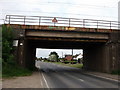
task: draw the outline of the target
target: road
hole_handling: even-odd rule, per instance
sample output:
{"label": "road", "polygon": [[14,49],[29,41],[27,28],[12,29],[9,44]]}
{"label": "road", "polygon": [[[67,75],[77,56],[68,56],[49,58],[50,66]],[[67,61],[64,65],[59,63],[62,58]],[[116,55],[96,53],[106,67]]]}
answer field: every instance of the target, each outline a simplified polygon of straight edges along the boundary
{"label": "road", "polygon": [[42,76],[41,80],[41,84],[42,88],[118,88],[118,84],[117,82],[113,82],[105,80],[91,76],[83,74],[82,72],[83,71],[77,68],[70,67],[58,65],[51,63],[49,63],[37,61],[36,65],[39,69],[40,75]]}

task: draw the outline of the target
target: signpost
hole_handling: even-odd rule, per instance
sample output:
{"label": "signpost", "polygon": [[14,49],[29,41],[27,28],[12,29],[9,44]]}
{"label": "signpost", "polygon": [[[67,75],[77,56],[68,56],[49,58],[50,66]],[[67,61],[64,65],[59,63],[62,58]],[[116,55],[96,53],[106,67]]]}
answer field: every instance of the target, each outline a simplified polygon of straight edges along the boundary
{"label": "signpost", "polygon": [[58,22],[56,18],[55,17],[52,21],[54,24],[55,27],[55,23],[57,23]]}

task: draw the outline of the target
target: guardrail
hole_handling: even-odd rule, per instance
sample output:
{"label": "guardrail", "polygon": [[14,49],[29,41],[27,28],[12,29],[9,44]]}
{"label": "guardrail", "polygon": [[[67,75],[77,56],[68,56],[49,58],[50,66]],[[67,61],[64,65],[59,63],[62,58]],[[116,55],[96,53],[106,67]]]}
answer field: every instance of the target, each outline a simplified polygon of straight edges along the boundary
{"label": "guardrail", "polygon": [[71,18],[55,17],[39,16],[30,16],[14,15],[6,15],[6,17],[4,23],[7,24],[15,24],[30,25],[42,25],[57,26],[61,26],[72,27],[76,27],[91,28],[95,28],[110,29],[116,29],[120,28],[120,22],[114,21],[101,20],[87,19],[83,19]]}

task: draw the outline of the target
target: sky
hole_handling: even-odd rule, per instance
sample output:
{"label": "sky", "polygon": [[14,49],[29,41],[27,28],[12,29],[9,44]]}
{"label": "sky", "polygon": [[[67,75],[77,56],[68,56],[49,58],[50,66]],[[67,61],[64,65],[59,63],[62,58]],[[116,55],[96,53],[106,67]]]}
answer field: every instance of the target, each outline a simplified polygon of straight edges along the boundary
{"label": "sky", "polygon": [[[73,18],[86,19],[90,19],[105,20],[114,21],[118,21],[118,3],[120,0],[0,0],[0,24],[4,23],[3,22],[3,19],[5,19],[5,16],[8,15],[21,15],[38,16],[44,16],[61,17]],[[61,57],[62,54],[60,53],[68,53],[68,54],[72,51],[68,50],[58,50],[60,49],[52,50],[53,49],[49,50],[37,49],[37,53],[35,54],[39,57],[40,56],[47,57],[50,52],[51,51],[55,51],[59,53]],[[79,50],[74,51],[78,54],[79,52],[83,52]],[[47,52],[43,54],[43,52]]]}
{"label": "sky", "polygon": [[[72,55],[72,49],[47,49],[41,48],[37,48],[36,55],[36,57],[41,58],[39,57],[48,58],[51,51],[52,53],[53,51],[58,52],[56,53],[60,56],[58,57],[64,57],[64,56],[69,54]],[[83,50],[79,49],[73,49],[73,55],[79,54],[81,55],[76,58],[81,58],[83,54]]]}
{"label": "sky", "polygon": [[39,16],[47,16],[64,17],[72,18],[91,19],[108,20],[117,21],[118,19],[118,1],[120,1],[120,0],[0,0],[0,21],[2,21],[2,19],[5,19],[5,15],[11,15],[9,14],[16,15],[22,15]]}

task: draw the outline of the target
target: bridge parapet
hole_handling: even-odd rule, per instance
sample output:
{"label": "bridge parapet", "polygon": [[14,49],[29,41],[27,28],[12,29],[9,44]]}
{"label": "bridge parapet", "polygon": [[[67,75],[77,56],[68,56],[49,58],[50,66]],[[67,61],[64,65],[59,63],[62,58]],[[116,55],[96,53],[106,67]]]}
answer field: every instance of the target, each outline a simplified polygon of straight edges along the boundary
{"label": "bridge parapet", "polygon": [[118,26],[120,26],[120,22],[114,21],[99,20],[89,19],[83,19],[71,18],[55,17],[38,16],[30,16],[14,15],[7,15],[5,19],[5,24],[13,24],[28,25],[40,25],[38,26],[44,25],[51,26],[55,26],[59,27],[58,26],[70,27],[74,27],[89,28],[104,29],[118,29]]}

